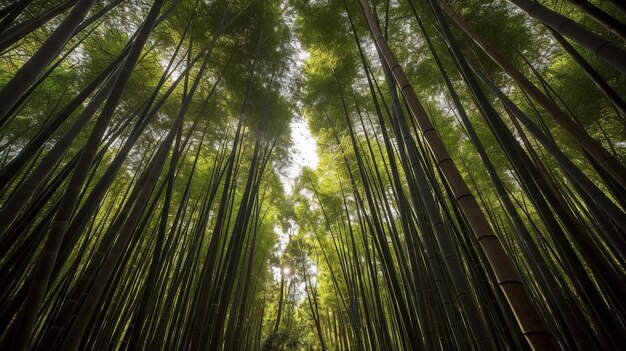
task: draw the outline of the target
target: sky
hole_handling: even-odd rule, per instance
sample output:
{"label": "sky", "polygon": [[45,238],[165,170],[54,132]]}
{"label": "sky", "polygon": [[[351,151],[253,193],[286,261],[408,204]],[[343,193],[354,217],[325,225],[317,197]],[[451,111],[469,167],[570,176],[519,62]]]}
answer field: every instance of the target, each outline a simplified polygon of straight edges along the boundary
{"label": "sky", "polygon": [[[292,194],[294,184],[304,167],[316,168],[319,162],[317,151],[316,139],[312,135],[308,126],[307,122],[304,118],[295,116],[290,125],[290,131],[293,144],[290,149],[291,159],[290,166],[284,174],[279,176],[288,195]],[[278,246],[278,255],[282,254],[289,240],[289,234],[282,231],[277,225],[274,229],[278,236],[279,241]],[[297,224],[293,223],[293,230],[297,230]],[[278,270],[274,275],[279,277],[280,272]]]}
{"label": "sky", "polygon": [[282,179],[285,190],[288,194],[292,193],[294,183],[303,168],[308,167],[315,169],[319,162],[317,151],[316,140],[311,134],[308,124],[304,118],[300,117],[296,117],[292,121],[290,125],[291,138],[293,142],[291,150],[291,166],[288,168],[284,178]]}
{"label": "sky", "polygon": [[[295,182],[304,167],[317,168],[319,161],[316,140],[309,129],[307,121],[302,117],[295,115],[290,124],[290,128],[291,138],[293,143],[290,149],[291,159],[290,165],[285,173],[279,176],[288,195],[292,193]],[[282,231],[280,227],[276,226],[274,230],[278,237],[278,241],[277,254],[280,256],[286,247],[290,239],[289,234]],[[272,268],[275,281],[280,281],[281,271],[277,266]],[[297,230],[297,224],[293,222],[293,231]]]}
{"label": "sky", "polygon": [[[281,181],[288,196],[292,194],[294,185],[302,170],[305,166],[316,170],[319,162],[316,139],[312,135],[305,118],[298,115],[294,115],[290,123],[290,130],[292,145],[290,148],[290,155],[289,166],[284,173],[280,175]],[[296,52],[293,65],[294,74],[301,74],[304,64],[310,55],[302,46],[298,38],[294,36],[291,43]],[[278,237],[277,255],[281,255],[289,241],[289,234],[282,231],[280,227],[276,226],[274,230]],[[291,28],[296,33],[294,11],[285,11],[285,18],[287,26]],[[279,281],[281,276],[281,268],[273,267],[272,269],[275,281]],[[297,223],[292,223],[294,232],[297,230]],[[287,10],[288,6],[285,1],[283,4],[283,10]]]}
{"label": "sky", "polygon": [[[290,161],[291,165],[287,170],[285,177],[281,177],[286,193],[291,195],[296,178],[300,175],[302,168],[307,167],[314,169],[317,167],[319,161],[317,153],[316,139],[312,135],[305,118],[295,114],[290,124],[291,139],[293,143],[290,149],[291,159]],[[295,48],[296,52],[294,59],[294,74],[301,74],[304,65],[306,61],[310,57],[310,53],[303,48],[298,38],[294,37],[291,44]],[[294,23],[294,18],[287,16],[286,20],[289,27],[295,30]],[[288,13],[293,15],[292,11]]]}

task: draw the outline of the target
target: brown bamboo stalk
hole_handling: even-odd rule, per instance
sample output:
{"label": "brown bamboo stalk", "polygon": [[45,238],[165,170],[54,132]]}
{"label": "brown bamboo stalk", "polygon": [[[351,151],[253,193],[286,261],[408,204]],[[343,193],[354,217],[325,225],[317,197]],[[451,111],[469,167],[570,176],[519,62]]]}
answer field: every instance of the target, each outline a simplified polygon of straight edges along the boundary
{"label": "brown bamboo stalk", "polygon": [[406,76],[383,36],[380,28],[366,0],[361,0],[362,9],[377,48],[391,69],[393,75],[426,141],[437,164],[451,188],[457,202],[467,219],[478,241],[488,260],[491,267],[524,336],[533,350],[557,350],[556,344],[552,336],[546,329],[540,316],[511,261],[499,240],[495,235],[486,218],[468,187],[451,157],[448,153],[442,140],[431,123]]}
{"label": "brown bamboo stalk", "polygon": [[607,150],[581,127],[572,120],[572,118],[543,93],[527,78],[483,38],[479,33],[472,29],[466,21],[453,9],[440,1],[440,6],[451,19],[500,67],[527,93],[564,129],[577,141],[581,148],[588,152],[616,181],[622,187],[626,189],[626,168]]}

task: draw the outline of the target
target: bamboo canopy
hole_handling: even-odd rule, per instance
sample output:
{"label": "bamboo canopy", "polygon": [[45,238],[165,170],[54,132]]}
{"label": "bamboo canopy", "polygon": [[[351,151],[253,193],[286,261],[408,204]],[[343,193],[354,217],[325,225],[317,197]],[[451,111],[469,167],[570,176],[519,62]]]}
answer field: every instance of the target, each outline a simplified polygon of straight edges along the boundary
{"label": "bamboo canopy", "polygon": [[0,4],[0,322],[0,350],[498,350],[621,350],[626,342],[626,138],[626,13],[620,1],[572,0],[556,3],[514,0],[475,3],[452,0],[269,0],[230,0],[62,1],[12,0]]}

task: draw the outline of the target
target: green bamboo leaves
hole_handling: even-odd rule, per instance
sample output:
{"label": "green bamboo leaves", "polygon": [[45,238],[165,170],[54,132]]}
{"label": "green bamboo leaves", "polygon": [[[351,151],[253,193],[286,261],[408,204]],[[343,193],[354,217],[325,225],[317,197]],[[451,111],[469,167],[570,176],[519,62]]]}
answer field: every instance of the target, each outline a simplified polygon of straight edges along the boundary
{"label": "green bamboo leaves", "polygon": [[[257,1],[253,0],[47,1],[19,0],[0,6],[0,327],[0,348],[14,350],[375,350],[618,349],[626,340],[626,278],[626,224],[625,121],[623,61],[624,15],[618,2],[567,1],[564,7],[525,1],[504,2],[413,0]],[[291,149],[295,117],[306,119],[318,151],[317,169],[304,167]]]}

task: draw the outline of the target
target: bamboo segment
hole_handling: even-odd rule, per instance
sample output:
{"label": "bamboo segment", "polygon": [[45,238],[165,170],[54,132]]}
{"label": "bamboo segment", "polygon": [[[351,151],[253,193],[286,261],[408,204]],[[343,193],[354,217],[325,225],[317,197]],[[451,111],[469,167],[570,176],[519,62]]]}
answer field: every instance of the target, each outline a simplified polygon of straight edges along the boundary
{"label": "bamboo segment", "polygon": [[621,48],[612,42],[605,39],[588,30],[572,20],[557,13],[536,2],[529,0],[507,0],[511,3],[515,5],[532,17],[552,28],[559,33],[575,41],[597,56],[599,58],[612,66],[624,74],[626,74],[626,52]]}
{"label": "bamboo segment", "polygon": [[537,350],[557,350],[556,344],[551,334],[547,331],[541,318],[512,263],[492,229],[474,197],[470,191],[425,112],[405,74],[383,36],[379,26],[366,0],[361,0],[362,9],[376,45],[381,54],[391,69],[393,75],[408,105],[411,112],[416,118],[418,126],[423,134],[438,165],[455,196],[456,200],[468,221],[475,235],[477,240],[485,254],[510,307],[514,314],[518,324],[532,349]]}
{"label": "bamboo segment", "polygon": [[611,32],[618,36],[623,40],[626,40],[626,25],[625,25],[601,9],[590,2],[586,0],[567,0],[567,2],[580,9],[588,16]]}
{"label": "bamboo segment", "polygon": [[7,122],[8,118],[7,114],[43,71],[61,50],[94,4],[96,0],[80,0],[64,20],[41,46],[37,51],[18,71],[15,75],[4,87],[0,92],[0,126]]}
{"label": "bamboo segment", "polygon": [[496,63],[513,79],[517,82],[522,89],[537,101],[552,118],[576,140],[582,149],[586,151],[619,183],[622,188],[626,189],[626,168],[608,151],[582,128],[578,125],[560,108],[544,94],[492,46],[474,30],[470,26],[464,19],[449,6],[440,1],[440,6],[453,21]]}

